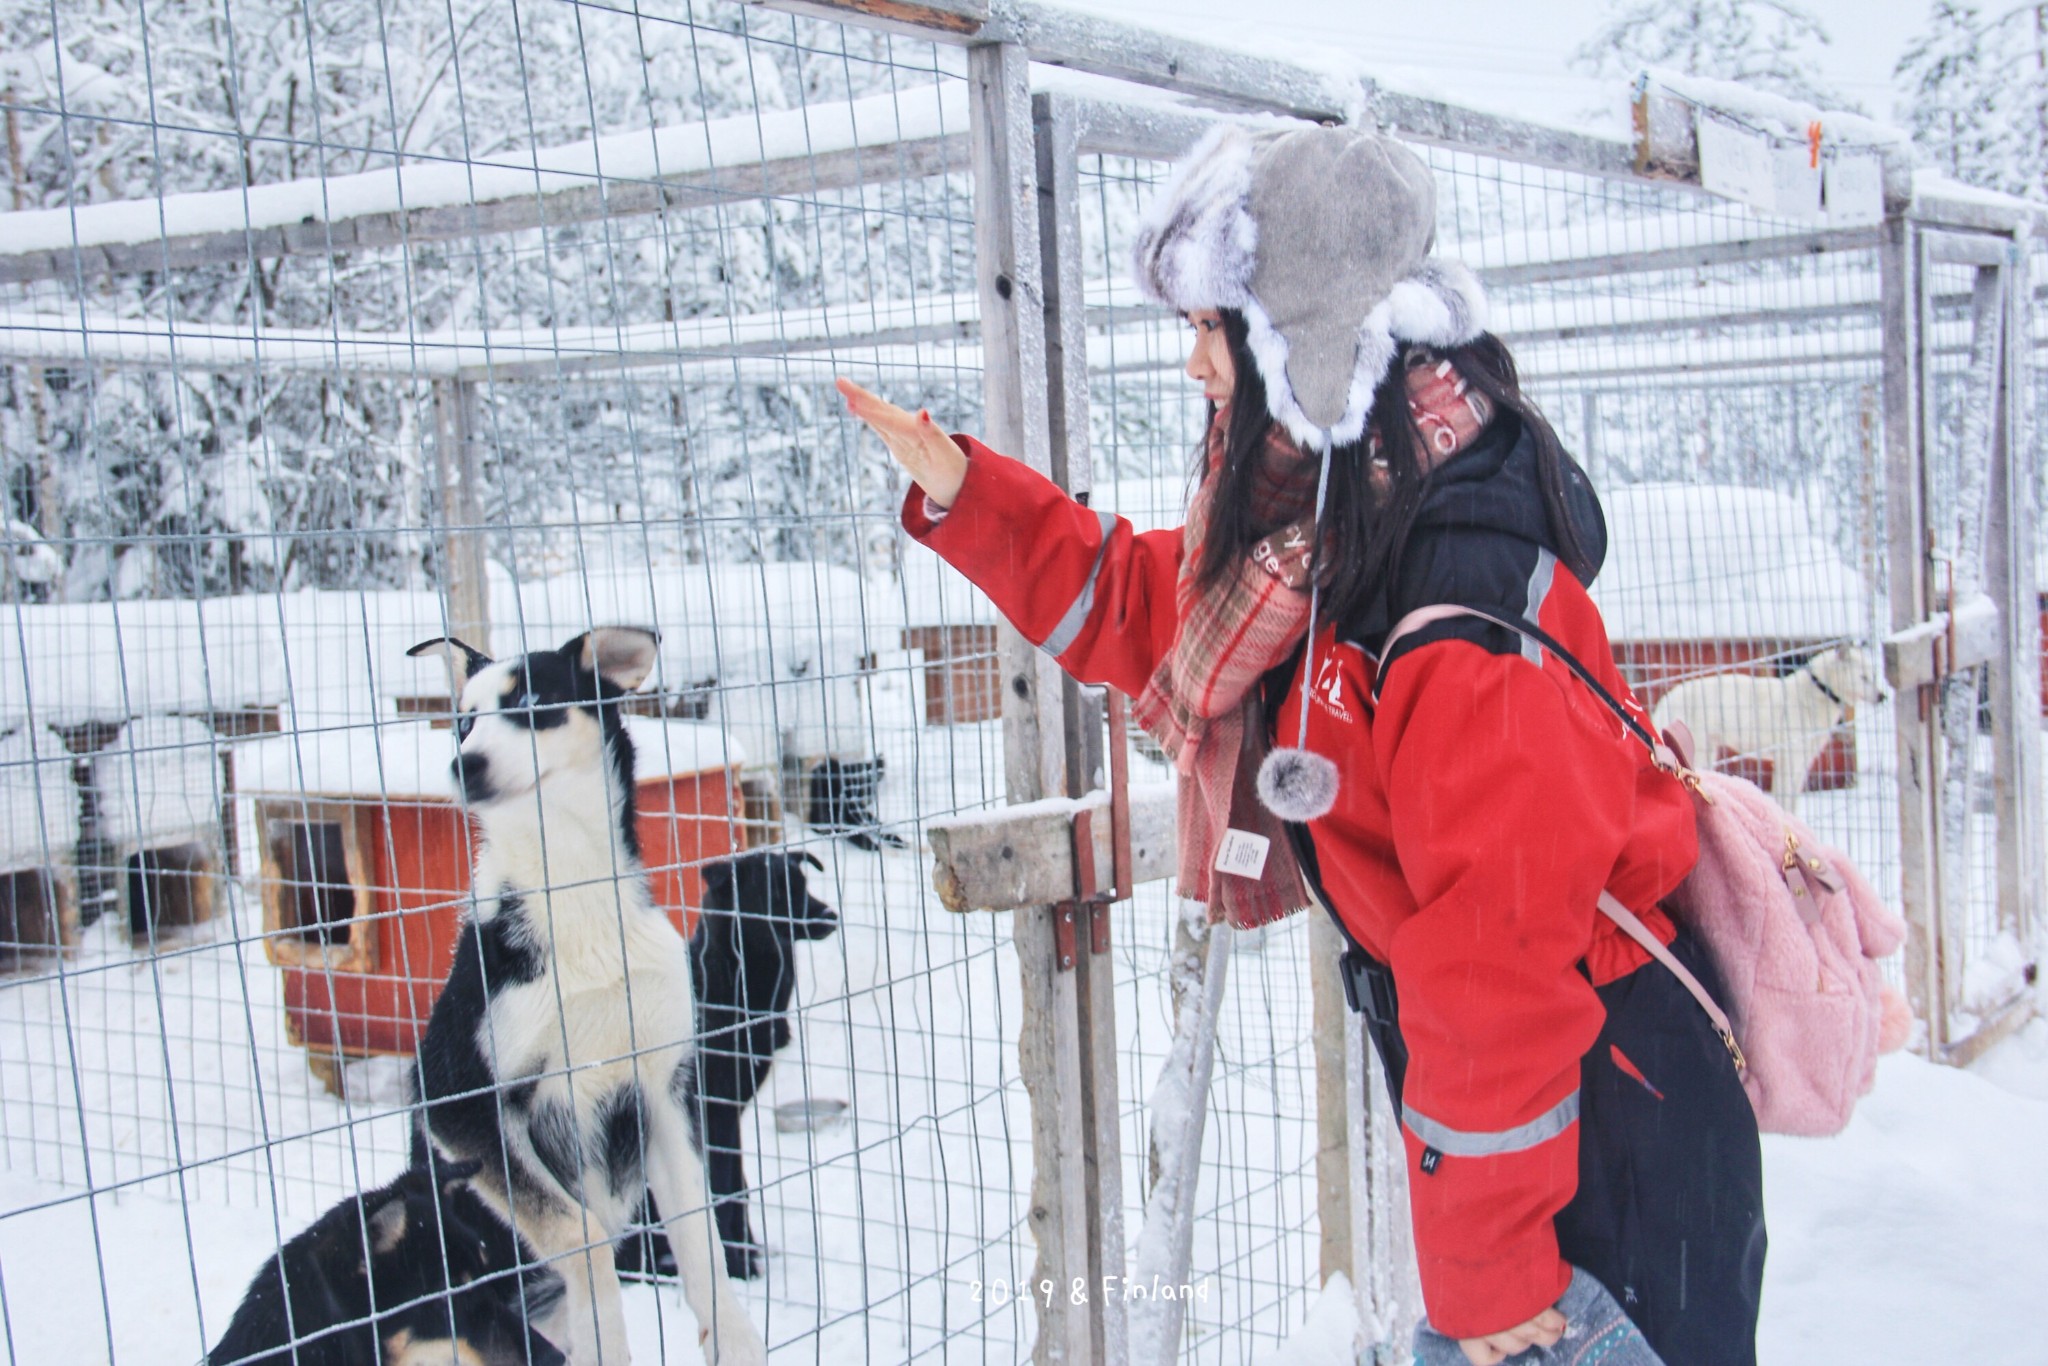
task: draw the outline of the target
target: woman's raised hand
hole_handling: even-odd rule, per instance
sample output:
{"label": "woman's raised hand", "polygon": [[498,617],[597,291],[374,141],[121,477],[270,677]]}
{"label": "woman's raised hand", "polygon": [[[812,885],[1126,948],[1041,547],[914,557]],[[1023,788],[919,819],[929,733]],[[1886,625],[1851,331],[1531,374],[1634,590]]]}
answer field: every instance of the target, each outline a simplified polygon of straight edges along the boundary
{"label": "woman's raised hand", "polygon": [[882,440],[891,453],[936,504],[950,506],[958,494],[967,473],[968,459],[948,434],[939,429],[925,409],[913,414],[871,393],[849,379],[839,378],[835,382],[851,413],[869,426]]}

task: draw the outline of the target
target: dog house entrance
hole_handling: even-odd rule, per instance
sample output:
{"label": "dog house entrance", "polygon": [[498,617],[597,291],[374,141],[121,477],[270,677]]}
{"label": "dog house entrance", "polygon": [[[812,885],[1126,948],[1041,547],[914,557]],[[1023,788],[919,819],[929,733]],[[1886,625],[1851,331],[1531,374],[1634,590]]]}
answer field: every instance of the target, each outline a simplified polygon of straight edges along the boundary
{"label": "dog house entrance", "polygon": [[362,951],[366,946],[355,941],[369,930],[369,920],[358,912],[363,880],[357,875],[353,825],[356,812],[342,806],[293,804],[291,816],[266,818],[264,825],[268,920],[274,949]]}
{"label": "dog house entrance", "polygon": [[66,940],[62,927],[67,919],[66,888],[49,871],[29,869],[0,874],[0,971],[13,971],[61,947]]}
{"label": "dog house entrance", "polygon": [[210,918],[214,870],[207,850],[194,844],[138,851],[127,859],[124,870],[130,933],[138,941],[146,941],[154,931],[197,924]]}
{"label": "dog house entrance", "polygon": [[347,940],[354,907],[354,890],[349,880],[342,826],[336,821],[274,823],[282,829],[272,837],[279,846],[276,853],[282,879],[282,899],[287,912],[286,926],[303,942],[330,945]]}

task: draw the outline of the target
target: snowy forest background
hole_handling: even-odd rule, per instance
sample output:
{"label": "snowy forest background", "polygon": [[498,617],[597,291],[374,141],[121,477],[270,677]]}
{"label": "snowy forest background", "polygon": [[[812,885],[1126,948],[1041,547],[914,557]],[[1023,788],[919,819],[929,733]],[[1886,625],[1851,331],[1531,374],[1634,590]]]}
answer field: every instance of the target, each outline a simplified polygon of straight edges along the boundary
{"label": "snowy forest background", "polygon": [[[402,160],[486,161],[601,134],[909,89],[961,71],[959,52],[710,2],[653,21],[584,6],[358,0],[208,0],[158,7],[0,4],[10,208],[47,208],[374,169]],[[288,589],[429,586],[436,581],[426,382],[349,374],[33,367],[0,365],[0,472],[7,500],[11,596],[70,601]],[[972,290],[971,189],[962,174],[668,214],[339,256],[103,278],[14,290],[8,304],[228,326],[425,334],[448,328],[581,326],[732,315]],[[659,366],[484,386],[485,518],[501,531],[492,553],[525,577],[579,548],[563,527],[632,523],[634,545],[677,557],[825,561],[873,572],[893,563],[892,471],[872,443],[855,442],[816,373],[735,367],[731,376],[678,384]],[[2048,4],[2004,11],[1938,0],[1895,70],[1893,107],[1861,110],[1908,128],[1929,165],[1972,185],[2020,193],[2048,193]],[[1786,0],[1616,4],[1578,50],[1578,66],[1615,83],[1648,64],[1739,80],[1834,108],[1859,107],[1813,73],[1824,26]],[[1760,458],[1812,480],[1813,454],[1776,439],[1819,404],[1846,428],[1861,420],[1855,394],[1782,384],[1715,399],[1697,415],[1637,399],[1634,477],[1761,478]],[[1158,374],[1118,384],[1096,407],[1106,477],[1157,475],[1184,463],[1190,412]],[[940,362],[897,378],[895,396],[972,426],[977,382]],[[1144,188],[1106,175],[1098,199],[1107,237],[1119,236]],[[1457,189],[1459,214],[1501,213],[1509,204],[1478,181]],[[1553,413],[1570,439],[1582,415]]]}

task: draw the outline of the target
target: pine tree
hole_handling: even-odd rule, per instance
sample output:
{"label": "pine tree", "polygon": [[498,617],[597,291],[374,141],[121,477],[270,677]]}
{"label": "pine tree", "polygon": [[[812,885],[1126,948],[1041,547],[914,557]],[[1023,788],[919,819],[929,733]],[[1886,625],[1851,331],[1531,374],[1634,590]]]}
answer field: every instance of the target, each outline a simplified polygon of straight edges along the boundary
{"label": "pine tree", "polygon": [[1900,60],[1894,75],[1900,94],[1898,113],[1933,166],[1956,179],[1985,188],[2037,196],[2048,190],[2048,5],[2026,6],[1989,19],[1965,0],[1935,0],[1925,28]]}
{"label": "pine tree", "polygon": [[1916,143],[1940,170],[1958,180],[1981,186],[1997,186],[2008,180],[1999,110],[1991,81],[1991,64],[1985,51],[1986,25],[1977,6],[1953,0],[1936,0],[1930,11],[1927,29],[1907,47],[1893,74],[1904,96],[1904,120]]}
{"label": "pine tree", "polygon": [[1693,75],[1732,80],[1827,108],[1853,110],[1857,107],[1815,75],[1815,52],[1832,41],[1819,21],[1803,8],[1789,0],[1617,0],[1618,12],[1576,52],[1573,64],[1594,74],[1631,76],[1646,66],[1667,67]]}

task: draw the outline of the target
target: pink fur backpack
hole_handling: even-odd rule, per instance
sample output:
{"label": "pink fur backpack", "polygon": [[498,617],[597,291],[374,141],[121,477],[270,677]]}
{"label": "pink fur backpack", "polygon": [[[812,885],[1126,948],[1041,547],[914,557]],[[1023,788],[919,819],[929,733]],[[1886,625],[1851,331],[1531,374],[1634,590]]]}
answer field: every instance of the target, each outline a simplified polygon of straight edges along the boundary
{"label": "pink fur backpack", "polygon": [[1905,925],[1843,854],[1825,845],[1759,787],[1738,777],[1691,768],[1691,737],[1679,726],[1660,740],[1558,643],[1526,621],[1446,603],[1410,612],[1389,633],[1379,658],[1389,659],[1395,639],[1434,621],[1457,615],[1477,616],[1540,644],[1578,675],[1650,751],[1657,765],[1693,791],[1698,821],[1699,862],[1665,905],[1702,942],[1720,977],[1725,1000],[1718,1003],[1637,917],[1607,892],[1601,895],[1600,910],[1674,973],[1706,1011],[1734,1057],[1763,1132],[1822,1137],[1842,1131],[1859,1099],[1873,1086],[1877,1057],[1905,1044],[1913,1023],[1905,997],[1885,982],[1876,961],[1896,951],[1905,939]]}

